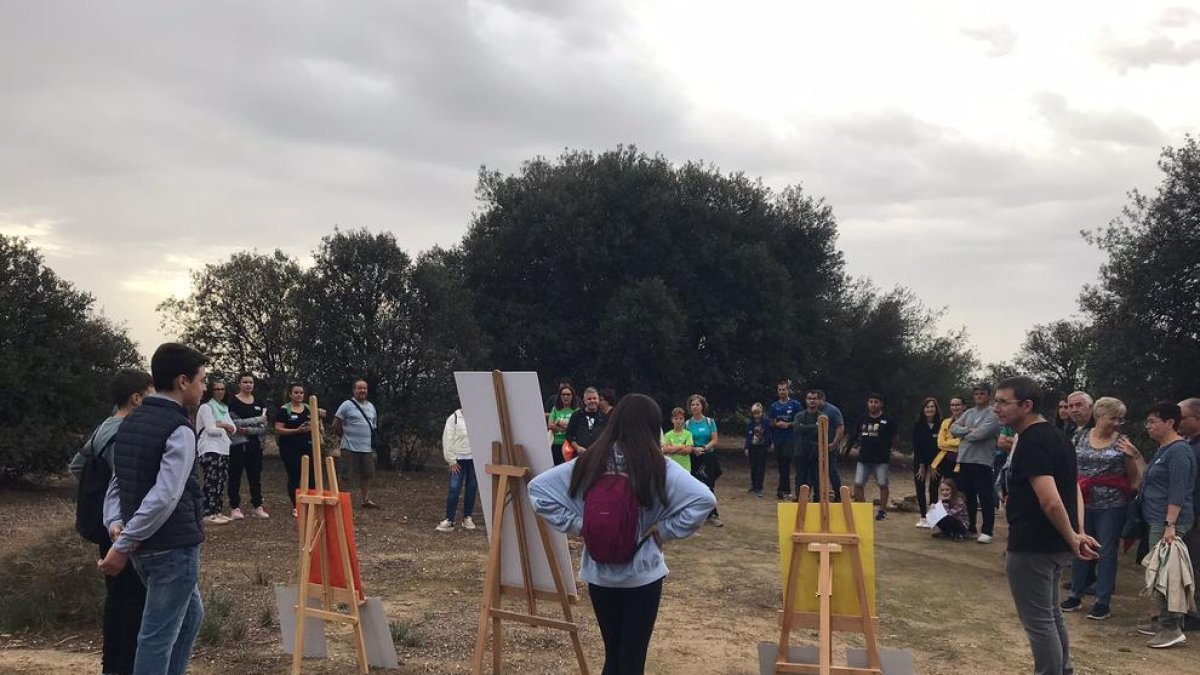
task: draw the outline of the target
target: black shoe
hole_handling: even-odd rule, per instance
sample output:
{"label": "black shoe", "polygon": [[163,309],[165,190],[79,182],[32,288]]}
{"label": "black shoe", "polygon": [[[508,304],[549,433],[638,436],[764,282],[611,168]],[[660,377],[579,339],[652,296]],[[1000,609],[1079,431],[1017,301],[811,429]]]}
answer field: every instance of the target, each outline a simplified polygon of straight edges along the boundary
{"label": "black shoe", "polygon": [[1109,606],[1105,604],[1096,603],[1087,615],[1086,618],[1093,620],[1104,620],[1110,618],[1111,614]]}
{"label": "black shoe", "polygon": [[1082,603],[1079,598],[1069,597],[1060,604],[1062,612],[1074,612],[1081,609]]}

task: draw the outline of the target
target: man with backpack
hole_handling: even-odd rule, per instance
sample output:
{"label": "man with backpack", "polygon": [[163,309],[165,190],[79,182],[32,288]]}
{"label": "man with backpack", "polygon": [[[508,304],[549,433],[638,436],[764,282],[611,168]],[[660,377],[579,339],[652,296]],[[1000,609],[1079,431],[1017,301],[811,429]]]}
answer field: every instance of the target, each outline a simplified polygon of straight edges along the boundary
{"label": "man with backpack", "polygon": [[195,468],[197,461],[196,434],[186,411],[197,406],[205,389],[206,359],[200,352],[179,343],[163,343],[152,356],[151,369],[155,392],[130,412],[118,428],[113,447],[114,471],[105,500],[104,521],[115,541],[97,567],[108,576],[117,576],[131,561],[147,589],[133,672],[136,674],[184,674],[204,614],[199,588],[200,545],[204,540],[203,495]]}
{"label": "man with backpack", "polygon": [[[104,498],[113,473],[113,446],[117,431],[126,416],[152,392],[152,377],[143,371],[124,369],[116,373],[109,385],[110,399],[116,409],[113,415],[100,424],[70,462],[68,469],[79,482],[77,498],[76,529],[82,537],[99,545],[100,559],[106,556],[113,543],[103,522]],[[105,577],[105,599],[103,613],[103,640],[100,672],[115,675],[130,675],[133,671],[134,660],[146,593],[145,587],[133,568],[129,565],[117,575]]]}
{"label": "man with backpack", "polygon": [[378,416],[375,406],[368,399],[369,386],[366,380],[360,379],[353,384],[353,397],[343,402],[336,411],[333,427],[334,434],[341,437],[341,448],[344,453],[343,460],[353,474],[357,475],[361,497],[360,506],[365,509],[379,508],[377,504],[370,499],[369,490],[375,467],[375,447],[378,443]]}

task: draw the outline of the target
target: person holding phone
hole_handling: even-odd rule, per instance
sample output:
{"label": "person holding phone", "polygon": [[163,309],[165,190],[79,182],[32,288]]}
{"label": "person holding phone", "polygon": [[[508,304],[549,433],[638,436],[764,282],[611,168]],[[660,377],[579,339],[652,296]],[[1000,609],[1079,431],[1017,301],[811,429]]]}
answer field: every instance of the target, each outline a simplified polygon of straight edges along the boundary
{"label": "person holding phone", "polygon": [[1084,504],[1084,531],[1100,543],[1099,559],[1094,561],[1076,559],[1072,561],[1072,593],[1062,604],[1062,611],[1072,612],[1080,609],[1088,578],[1095,578],[1095,602],[1086,618],[1096,620],[1109,619],[1111,598],[1115,590],[1118,562],[1118,547],[1132,493],[1138,487],[1145,464],[1141,454],[1120,431],[1127,413],[1125,404],[1114,397],[1102,397],[1093,404],[1094,427],[1078,436],[1075,445],[1079,484]]}
{"label": "person holding phone", "polygon": [[[295,503],[297,489],[299,490],[302,456],[312,457],[312,420],[308,404],[305,401],[305,386],[298,382],[293,382],[288,386],[289,401],[282,406],[278,412],[274,426],[278,439],[279,452],[287,475],[287,495],[293,506],[293,516],[296,515]],[[314,487],[312,471],[309,473],[309,487]]]}

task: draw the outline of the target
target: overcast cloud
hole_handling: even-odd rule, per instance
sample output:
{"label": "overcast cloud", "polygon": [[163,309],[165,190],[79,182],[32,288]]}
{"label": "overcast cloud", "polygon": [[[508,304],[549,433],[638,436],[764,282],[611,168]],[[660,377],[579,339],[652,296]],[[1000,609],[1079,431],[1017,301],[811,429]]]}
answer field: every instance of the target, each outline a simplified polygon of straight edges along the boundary
{"label": "overcast cloud", "polygon": [[1159,182],[1155,161],[1163,144],[1178,144],[1200,121],[1200,14],[1179,4],[1110,2],[1010,3],[975,11],[959,2],[732,3],[587,1],[207,2],[64,3],[37,1],[0,2],[0,232],[30,237],[57,271],[97,297],[107,316],[127,323],[145,350],[161,339],[153,307],[170,294],[185,293],[189,270],[243,248],[280,249],[304,257],[334,225],[393,231],[410,252],[458,243],[470,220],[479,165],[513,172],[528,157],[631,143],[679,162],[699,158],[778,186],[797,183],[834,205],[850,273],[913,288],[930,307],[947,307],[946,327],[966,326],[985,360],[1009,358],[1029,326],[1071,315],[1081,286],[1095,279],[1100,257],[1077,234],[1116,217],[1130,188],[1151,189]]}

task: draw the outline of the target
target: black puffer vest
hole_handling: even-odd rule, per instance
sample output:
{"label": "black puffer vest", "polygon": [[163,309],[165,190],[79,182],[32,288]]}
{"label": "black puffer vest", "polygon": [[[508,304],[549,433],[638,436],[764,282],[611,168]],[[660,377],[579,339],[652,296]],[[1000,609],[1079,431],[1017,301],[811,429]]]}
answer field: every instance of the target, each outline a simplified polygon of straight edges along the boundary
{"label": "black puffer vest", "polygon": [[[114,447],[115,475],[118,483],[122,519],[128,523],[157,479],[167,439],[182,425],[193,431],[184,408],[172,400],[155,396],[147,398],[125,418],[116,435]],[[176,507],[168,519],[153,535],[140,544],[140,550],[159,550],[189,546],[203,542],[203,496],[197,476],[197,461],[186,480],[185,488]]]}

